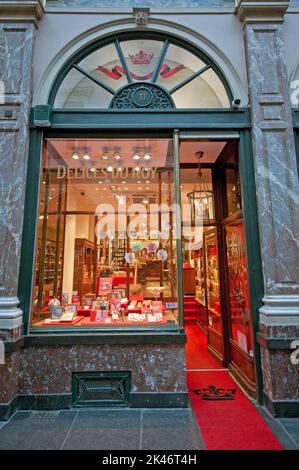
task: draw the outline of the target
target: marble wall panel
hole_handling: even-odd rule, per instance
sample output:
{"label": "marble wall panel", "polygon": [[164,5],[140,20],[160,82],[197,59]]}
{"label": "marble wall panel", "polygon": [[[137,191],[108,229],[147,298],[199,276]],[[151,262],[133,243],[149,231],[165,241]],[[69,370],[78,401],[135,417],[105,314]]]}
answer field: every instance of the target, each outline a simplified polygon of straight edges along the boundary
{"label": "marble wall panel", "polygon": [[19,380],[19,394],[47,394],[70,393],[72,372],[97,371],[132,371],[132,392],[186,392],[185,355],[184,345],[138,345],[134,346],[114,345],[76,345],[74,346],[57,346],[29,347],[24,349],[22,353]]}
{"label": "marble wall panel", "polygon": [[0,78],[4,83],[5,101],[2,105],[2,109],[17,105],[13,121],[8,119],[1,113],[0,126],[0,194],[1,198],[0,235],[0,319],[1,317],[1,296],[8,297],[16,297],[17,293],[23,220],[29,137],[29,130],[28,126],[31,101],[32,73],[32,56],[35,33],[35,26],[30,23],[19,24],[9,23],[0,24],[0,55],[1,59]]}
{"label": "marble wall panel", "polygon": [[247,56],[247,64],[252,116],[253,136],[253,147],[260,234],[265,295],[299,295],[299,188],[294,137],[292,126],[291,109],[288,96],[286,62],[283,37],[280,24],[259,24],[245,24],[245,37]]}

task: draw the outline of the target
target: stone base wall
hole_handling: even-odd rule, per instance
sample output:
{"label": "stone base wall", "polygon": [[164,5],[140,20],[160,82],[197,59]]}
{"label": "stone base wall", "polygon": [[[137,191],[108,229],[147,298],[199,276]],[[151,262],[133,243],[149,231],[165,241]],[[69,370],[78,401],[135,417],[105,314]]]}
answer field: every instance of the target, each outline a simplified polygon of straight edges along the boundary
{"label": "stone base wall", "polygon": [[299,354],[291,346],[294,341],[298,342],[297,348],[299,348],[299,326],[282,326],[276,325],[272,326],[260,325],[260,336],[259,340],[261,347],[261,355],[262,361],[264,394],[265,404],[272,414],[277,417],[288,416],[299,416],[299,364],[296,364],[296,357],[299,361]]}
{"label": "stone base wall", "polygon": [[8,406],[17,396],[17,402],[13,408],[30,409],[55,409],[71,407],[71,395],[72,373],[77,372],[108,371],[130,371],[132,375],[131,394],[131,406],[152,407],[175,407],[187,406],[187,396],[185,362],[185,344],[150,345],[116,345],[102,344],[98,345],[28,346],[17,352],[6,355],[6,364],[0,377],[0,420],[8,417],[9,413]]}

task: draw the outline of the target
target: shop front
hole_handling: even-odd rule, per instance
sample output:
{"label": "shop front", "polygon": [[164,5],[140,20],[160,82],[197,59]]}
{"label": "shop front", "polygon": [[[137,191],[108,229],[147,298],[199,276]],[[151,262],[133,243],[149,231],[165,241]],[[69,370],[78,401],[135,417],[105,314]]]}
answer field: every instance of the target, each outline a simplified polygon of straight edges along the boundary
{"label": "shop front", "polygon": [[[289,50],[296,32],[296,11],[287,2],[261,2],[257,14],[253,2],[218,1],[212,6],[201,1],[178,8],[177,2],[151,2],[149,7],[139,8],[133,0],[124,8],[108,9],[92,2],[26,0],[0,7],[6,16],[1,24],[5,62],[5,104],[1,104],[0,129],[5,158],[1,159],[1,193],[4,203],[0,225],[0,340],[5,342],[5,361],[0,374],[0,419],[9,417],[16,409],[58,409],[83,406],[188,407],[186,370],[215,372],[226,369],[247,394],[280,415],[296,413],[298,372],[290,357],[290,344],[298,335],[298,214],[297,207],[298,179],[293,126],[298,127],[297,111],[292,117],[286,85],[296,58],[284,55],[282,44]],[[186,360],[186,350],[201,356],[199,361]]]}
{"label": "shop front", "polygon": [[[250,123],[246,109],[230,109],[232,92],[217,67],[198,50],[168,35],[127,33],[98,41],[76,55],[60,73],[51,91],[48,106],[38,107],[32,112],[32,134],[26,198],[27,229],[24,233],[20,295],[26,316],[30,347],[25,350],[25,361],[31,371],[39,363],[40,375],[32,391],[27,371],[22,382],[25,407],[28,392],[39,395],[64,395],[63,400],[78,403],[78,374],[94,384],[99,373],[106,377],[125,370],[132,387],[123,402],[132,406],[142,405],[183,406],[187,405],[184,322],[191,321],[207,340],[207,351],[221,367],[229,368],[250,395],[257,398],[257,375],[254,310],[257,306],[249,291],[256,278],[250,278],[247,238],[252,239],[252,219],[244,223],[244,207],[251,204],[254,211],[254,195],[246,182],[251,160],[249,140]],[[86,401],[107,403],[108,395],[101,391],[93,393],[85,385]],[[52,354],[56,356],[55,365],[62,373],[58,383],[53,380]],[[40,127],[46,112],[52,128]]]}

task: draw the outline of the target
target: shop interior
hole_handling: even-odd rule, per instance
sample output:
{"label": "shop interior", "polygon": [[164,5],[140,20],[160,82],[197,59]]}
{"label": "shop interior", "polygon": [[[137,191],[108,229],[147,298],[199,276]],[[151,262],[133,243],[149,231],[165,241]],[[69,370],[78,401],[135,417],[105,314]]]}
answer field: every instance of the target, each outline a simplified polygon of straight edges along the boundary
{"label": "shop interior", "polygon": [[242,198],[238,164],[238,141],[185,140],[180,143],[180,179],[183,270],[182,279],[177,269],[177,236],[175,198],[174,155],[172,138],[127,138],[77,139],[47,138],[44,145],[40,197],[38,232],[32,305],[32,326],[37,328],[52,327],[116,327],[120,326],[157,327],[178,327],[178,288],[183,289],[184,317],[186,330],[206,351],[194,368],[226,366],[231,359],[254,380],[253,353],[245,233],[242,209]]}

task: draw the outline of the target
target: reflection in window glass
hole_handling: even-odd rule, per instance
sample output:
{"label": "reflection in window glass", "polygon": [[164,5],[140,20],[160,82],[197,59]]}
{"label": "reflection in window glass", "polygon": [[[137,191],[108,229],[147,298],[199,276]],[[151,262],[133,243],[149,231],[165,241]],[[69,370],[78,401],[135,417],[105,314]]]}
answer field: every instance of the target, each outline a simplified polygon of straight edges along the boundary
{"label": "reflection in window glass", "polygon": [[228,160],[225,165],[225,181],[226,187],[224,193],[224,217],[230,216],[235,213],[242,209],[241,187],[239,175],[238,154],[236,150]]}
{"label": "reflection in window glass", "polygon": [[73,68],[64,79],[59,89],[55,99],[54,108],[79,108],[87,109],[85,108],[93,109],[108,108],[112,97],[110,93],[86,77],[80,72]]}
{"label": "reflection in window glass", "polygon": [[38,240],[36,254],[32,310],[32,325],[39,328],[68,326],[85,327],[129,326],[136,325],[147,326],[158,325],[164,327],[177,325],[177,308],[175,215],[171,207],[174,202],[174,185],[172,140],[167,139],[45,139],[39,215]]}
{"label": "reflection in window glass", "polygon": [[229,295],[230,303],[231,327],[231,334],[232,338],[244,352],[253,357],[252,334],[250,316],[250,301],[248,280],[247,267],[246,241],[243,221],[239,221],[226,227],[227,262],[228,266]]}
{"label": "reflection in window glass", "polygon": [[224,87],[220,80],[213,70],[209,69],[180,89],[172,94],[175,104],[177,108],[216,108],[229,107],[229,101]]}

